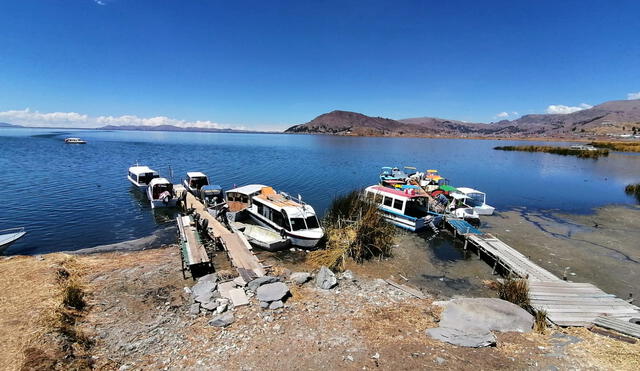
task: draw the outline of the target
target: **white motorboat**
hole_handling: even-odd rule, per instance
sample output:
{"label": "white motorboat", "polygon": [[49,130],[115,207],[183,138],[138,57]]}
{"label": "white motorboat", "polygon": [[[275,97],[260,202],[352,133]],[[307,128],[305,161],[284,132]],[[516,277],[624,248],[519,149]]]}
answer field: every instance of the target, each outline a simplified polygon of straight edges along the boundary
{"label": "white motorboat", "polygon": [[427,227],[436,230],[436,224],[439,224],[442,219],[442,215],[430,209],[428,195],[422,191],[416,186],[407,186],[403,189],[396,189],[376,185],[365,188],[365,197],[376,204],[382,215],[387,221],[396,226],[415,232]]}
{"label": "white motorboat", "polygon": [[187,172],[187,178],[183,180],[183,184],[186,189],[191,193],[197,196],[201,188],[210,184],[208,177],[204,173],[200,172]]}
{"label": "white motorboat", "polygon": [[152,208],[165,207],[175,207],[178,200],[178,198],[174,189],[173,184],[164,178],[153,178],[149,183],[147,190],[147,196],[150,201]]}
{"label": "white motorboat", "polygon": [[75,137],[68,137],[70,138],[65,138],[64,141],[67,144],[86,144],[87,142],[79,138]]}
{"label": "white motorboat", "polygon": [[140,190],[144,192],[148,188],[149,183],[152,179],[159,178],[159,174],[154,170],[146,166],[141,166],[137,165],[129,168],[127,177],[130,182],[136,187]]}
{"label": "white motorboat", "polygon": [[231,213],[237,213],[245,210],[253,220],[262,226],[278,233],[283,237],[288,237],[293,245],[308,248],[315,247],[324,234],[313,207],[305,203],[299,198],[295,199],[284,193],[277,193],[273,188],[258,184],[252,184],[227,191],[227,204]]}
{"label": "white motorboat", "polygon": [[454,192],[450,194],[451,200],[447,209],[449,213],[458,218],[464,219],[471,222],[479,222],[479,215],[474,208],[469,206],[468,203],[469,203],[468,198],[465,194]]}
{"label": "white motorboat", "polygon": [[12,228],[8,229],[0,230],[0,254],[13,243],[24,236],[26,232],[23,226],[18,228]]}
{"label": "white motorboat", "polygon": [[277,251],[285,249],[289,246],[290,240],[272,229],[250,224],[243,224],[240,229],[250,243],[262,249],[269,251]]}
{"label": "white motorboat", "polygon": [[452,193],[452,195],[455,193],[459,193],[465,196],[464,204],[468,206],[473,208],[479,215],[492,215],[495,209],[495,208],[491,206],[486,204],[486,194],[480,191],[471,188],[463,187],[458,187],[456,192]]}

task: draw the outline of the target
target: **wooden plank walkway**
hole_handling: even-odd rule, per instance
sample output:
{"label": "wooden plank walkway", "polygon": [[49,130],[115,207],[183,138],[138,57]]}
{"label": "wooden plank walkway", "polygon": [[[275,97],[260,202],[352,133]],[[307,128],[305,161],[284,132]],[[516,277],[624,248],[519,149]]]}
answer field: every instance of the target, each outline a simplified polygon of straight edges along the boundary
{"label": "wooden plank walkway", "polygon": [[493,258],[497,265],[501,265],[507,271],[521,278],[527,278],[531,281],[561,281],[558,277],[529,260],[527,257],[500,240],[489,234],[481,235],[469,235],[465,237],[475,245],[479,253],[483,253],[487,254]]}
{"label": "wooden plank walkway", "polygon": [[497,267],[501,267],[511,275],[528,280],[530,301],[532,307],[536,310],[546,310],[548,320],[560,326],[589,326],[595,323],[597,318],[604,316],[608,319],[614,319],[619,320],[618,325],[632,318],[640,317],[640,308],[603,291],[592,284],[586,283],[577,283],[564,281],[545,269],[537,265],[524,255],[489,233],[462,232],[468,231],[463,225],[460,231],[460,223],[454,224],[447,220],[454,233],[465,241],[465,250],[470,243],[475,248],[479,256],[489,257],[494,263],[494,272]]}
{"label": "wooden plank walkway", "polygon": [[208,226],[209,234],[215,239],[220,241],[228,255],[233,265],[247,283],[257,277],[261,277],[266,275],[265,269],[260,262],[257,257],[253,254],[251,246],[242,233],[235,233],[228,229],[208,212],[203,204],[196,199],[191,193],[186,192],[185,205],[189,208],[194,208],[197,213],[204,219],[208,219]]}
{"label": "wooden plank walkway", "polygon": [[[596,322],[597,318],[603,316],[613,319],[617,319],[628,323],[629,319],[640,316],[640,308],[603,291],[592,284],[584,283],[575,283],[559,280],[551,282],[530,281],[529,280],[529,293],[531,305],[537,310],[543,310],[547,312],[547,318],[554,323],[561,326],[588,326]],[[640,328],[640,326],[632,325]]]}
{"label": "wooden plank walkway", "polygon": [[595,319],[594,324],[597,326],[616,331],[623,334],[635,337],[636,338],[640,338],[640,325],[635,324],[627,321],[616,318],[606,317],[599,317]]}

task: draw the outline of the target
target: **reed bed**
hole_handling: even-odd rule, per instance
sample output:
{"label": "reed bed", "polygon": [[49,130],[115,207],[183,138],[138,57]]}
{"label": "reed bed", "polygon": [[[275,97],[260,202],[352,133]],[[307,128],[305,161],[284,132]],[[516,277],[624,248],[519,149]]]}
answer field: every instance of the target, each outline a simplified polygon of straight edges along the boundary
{"label": "reed bed", "polygon": [[528,281],[525,279],[516,279],[509,277],[502,282],[498,282],[498,296],[502,299],[508,301],[521,307],[527,309],[530,307],[530,299],[528,293]]}
{"label": "reed bed", "polygon": [[576,156],[579,158],[591,158],[596,159],[600,157],[605,157],[609,155],[609,149],[599,149],[594,151],[573,149],[567,147],[537,146],[529,145],[527,146],[502,146],[494,147],[494,150],[512,151],[535,152],[541,152],[569,156]]}
{"label": "reed bed", "polygon": [[640,203],[640,183],[636,183],[638,184],[630,184],[625,187],[625,193],[629,195],[634,196],[639,203]]}
{"label": "reed bed", "polygon": [[308,255],[308,261],[314,266],[326,266],[335,271],[344,270],[345,261],[349,258],[358,263],[375,258],[379,258],[391,256],[391,249],[394,242],[396,230],[391,224],[387,223],[379,212],[377,206],[364,198],[361,191],[357,190],[335,198],[329,208],[323,220],[326,236],[321,243],[320,248]]}
{"label": "reed bed", "polygon": [[605,149],[616,151],[627,152],[640,152],[640,142],[600,142],[596,141],[589,144],[595,147]]}

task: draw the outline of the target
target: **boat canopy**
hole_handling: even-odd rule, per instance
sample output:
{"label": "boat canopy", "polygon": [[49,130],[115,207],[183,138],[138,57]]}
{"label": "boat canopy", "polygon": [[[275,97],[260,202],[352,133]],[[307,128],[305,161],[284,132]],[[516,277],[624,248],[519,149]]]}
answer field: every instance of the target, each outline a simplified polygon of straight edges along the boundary
{"label": "boat canopy", "polygon": [[187,176],[190,178],[199,177],[206,177],[206,175],[204,173],[200,172],[187,172]]}
{"label": "boat canopy", "polygon": [[222,187],[219,185],[206,185],[201,188],[202,191],[222,191]]}
{"label": "boat canopy", "polygon": [[172,184],[165,178],[153,178],[149,183],[149,187],[153,187],[157,185],[163,185]]}
{"label": "boat canopy", "polygon": [[442,185],[438,188],[441,190],[447,192],[455,192],[459,190],[455,187],[448,185]]}
{"label": "boat canopy", "polygon": [[427,173],[429,173],[433,174],[438,172],[439,171],[434,169],[431,169],[427,170]]}
{"label": "boat canopy", "polygon": [[242,194],[247,195],[251,195],[257,193],[258,193],[266,186],[261,184],[249,184],[251,185],[247,185],[240,187],[234,188],[227,191],[227,193],[229,193],[233,192]]}
{"label": "boat canopy", "polygon": [[416,198],[426,197],[426,194],[419,194],[415,193],[413,194],[409,193],[412,189],[399,190],[385,187],[381,186],[371,186],[366,188],[366,191],[378,194],[388,194],[393,197],[403,200],[415,199]]}
{"label": "boat canopy", "polygon": [[155,175],[159,174],[158,173],[152,169],[147,166],[134,166],[129,168],[129,172],[130,172],[135,175],[139,175],[143,174],[152,173]]}
{"label": "boat canopy", "polygon": [[456,189],[458,190],[458,191],[465,194],[477,193],[484,194],[483,192],[471,188],[465,187],[460,187]]}

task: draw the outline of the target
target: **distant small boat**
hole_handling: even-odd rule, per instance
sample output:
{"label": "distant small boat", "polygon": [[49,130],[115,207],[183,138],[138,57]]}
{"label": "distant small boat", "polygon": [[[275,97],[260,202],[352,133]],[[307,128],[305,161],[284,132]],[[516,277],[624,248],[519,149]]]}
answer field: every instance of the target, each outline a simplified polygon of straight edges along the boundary
{"label": "distant small boat", "polygon": [[164,178],[153,178],[149,183],[147,190],[147,196],[151,204],[151,208],[166,207],[175,207],[179,197],[176,196],[176,190],[174,190],[173,184]]}
{"label": "distant small boat", "polygon": [[573,150],[592,151],[597,151],[597,148],[591,145],[573,145],[569,148]]}
{"label": "distant small boat", "polygon": [[26,233],[24,227],[20,227],[16,228],[12,228],[8,229],[0,230],[0,254],[13,243],[24,236]]}
{"label": "distant small boat", "polygon": [[65,138],[64,141],[67,144],[86,144],[87,142],[81,139],[82,138],[72,137],[68,137],[70,138]]}
{"label": "distant small boat", "polygon": [[137,165],[129,168],[127,177],[130,182],[141,191],[145,192],[151,180],[159,177],[158,172],[146,166],[141,166]]}

